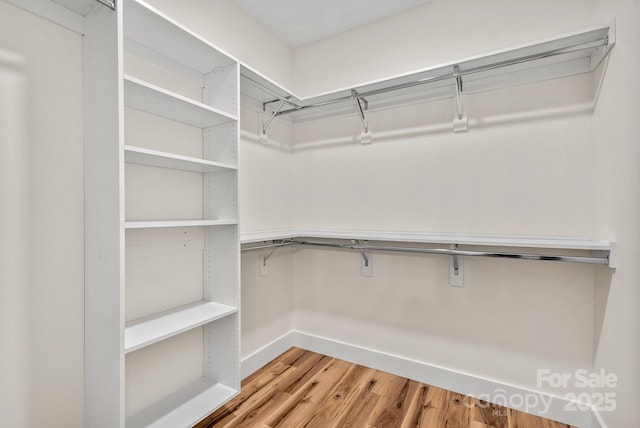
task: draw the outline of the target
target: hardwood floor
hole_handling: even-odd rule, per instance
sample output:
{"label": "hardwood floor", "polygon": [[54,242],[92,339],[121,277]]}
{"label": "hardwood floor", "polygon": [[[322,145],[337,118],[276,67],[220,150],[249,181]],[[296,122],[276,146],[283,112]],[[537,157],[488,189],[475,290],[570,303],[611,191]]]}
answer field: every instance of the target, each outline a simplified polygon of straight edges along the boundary
{"label": "hardwood floor", "polygon": [[230,428],[250,427],[261,428],[344,428],[348,427],[359,428],[573,428],[566,425],[502,407],[467,399],[463,395],[337,359],[296,348],[292,348],[243,381],[241,394],[198,424],[197,428],[225,427]]}

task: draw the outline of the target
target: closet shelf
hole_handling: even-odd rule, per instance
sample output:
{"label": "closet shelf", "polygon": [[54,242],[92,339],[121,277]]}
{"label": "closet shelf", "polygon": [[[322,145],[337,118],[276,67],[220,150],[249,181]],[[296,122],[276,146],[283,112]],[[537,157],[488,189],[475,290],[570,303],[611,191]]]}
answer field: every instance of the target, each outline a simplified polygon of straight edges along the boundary
{"label": "closet shelf", "polygon": [[528,248],[568,249],[581,250],[606,251],[611,250],[612,244],[608,242],[576,237],[536,237],[485,235],[441,234],[404,232],[366,231],[310,230],[283,230],[267,232],[245,233],[241,234],[241,244],[247,244],[275,240],[312,238],[319,239],[331,239],[394,242],[432,244],[467,245],[503,247]]}
{"label": "closet shelf", "polygon": [[178,220],[156,221],[125,221],[125,229],[137,229],[160,228],[185,227],[199,227],[214,226],[237,225],[239,221],[231,219],[224,220]]}
{"label": "closet shelf", "polygon": [[199,128],[206,128],[236,121],[236,117],[207,105],[200,103],[178,94],[166,90],[162,88],[136,78],[124,75],[124,101],[126,106]]}
{"label": "closet shelf", "polygon": [[129,353],[200,326],[237,312],[237,307],[230,306],[208,301],[202,301],[194,304],[187,305],[149,317],[128,323],[124,330],[125,340],[125,353]]}
{"label": "closet shelf", "polygon": [[238,394],[238,391],[223,384],[215,382],[207,378],[203,377],[182,389],[137,414],[126,419],[126,428],[171,428],[192,426],[211,413],[211,409],[217,408]]}
{"label": "closet shelf", "polygon": [[224,52],[216,46],[166,15],[141,0],[125,0],[124,4],[126,12],[123,17],[124,23],[123,27],[125,50],[129,51],[134,50],[142,56],[152,55],[155,63],[169,70],[178,68],[181,74],[198,73],[201,77],[221,66],[236,64],[237,60]]}
{"label": "closet shelf", "polygon": [[244,101],[260,109],[266,107],[267,111],[275,112],[281,100],[286,100],[283,108],[275,114],[279,117],[288,117],[292,123],[357,112],[356,98],[365,98],[369,109],[377,109],[416,102],[455,97],[457,80],[461,82],[462,94],[486,91],[509,86],[536,82],[594,71],[615,43],[615,29],[612,25],[585,29],[560,36],[444,63],[385,79],[377,80],[307,97],[301,97],[265,78],[246,66],[242,70]]}
{"label": "closet shelf", "polygon": [[[242,234],[241,241],[244,251],[271,249],[292,245],[309,246],[355,250],[362,252],[371,251],[418,253],[457,256],[485,257],[598,264],[615,267],[615,243],[576,238],[524,237],[511,237],[445,234],[441,235],[433,234],[374,232],[350,231],[277,231],[264,233]],[[547,252],[537,253],[530,250],[522,251],[516,248],[531,248],[551,250],[588,251],[592,253],[586,256],[572,253],[554,254]],[[484,248],[470,249],[460,249],[457,245],[483,247],[507,247],[509,251],[495,251]],[[417,244],[444,244],[444,247],[407,246],[408,243]],[[367,242],[374,241],[374,245]]]}
{"label": "closet shelf", "polygon": [[192,157],[184,156],[155,150],[125,145],[125,162],[129,163],[162,168],[201,173],[207,173],[232,170],[237,170],[237,166]]}

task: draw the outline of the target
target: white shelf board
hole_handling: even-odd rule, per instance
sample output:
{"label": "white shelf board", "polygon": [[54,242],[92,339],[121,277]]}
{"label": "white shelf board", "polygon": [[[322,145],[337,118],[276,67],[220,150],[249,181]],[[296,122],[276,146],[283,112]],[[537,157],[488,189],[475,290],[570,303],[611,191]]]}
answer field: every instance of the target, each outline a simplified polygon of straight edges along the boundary
{"label": "white shelf board", "polygon": [[275,230],[273,231],[267,231],[246,233],[242,233],[240,238],[241,244],[257,243],[259,242],[275,240],[290,239],[297,237],[299,237],[294,230]]}
{"label": "white shelf board", "polygon": [[207,416],[236,395],[238,391],[223,384],[217,383],[207,378],[201,378],[195,382],[163,399],[137,414],[126,419],[126,428],[165,428],[188,427],[192,426]]}
{"label": "white shelf board", "polygon": [[237,166],[191,157],[185,156],[159,151],[132,146],[125,145],[125,162],[135,164],[199,173],[207,173],[232,170],[237,170]]}
{"label": "white shelf board", "polygon": [[125,338],[125,353],[129,353],[200,326],[237,312],[238,308],[209,301],[202,301],[194,304],[182,306],[178,308],[128,323],[125,328],[124,334]]}
{"label": "white shelf board", "polygon": [[166,57],[172,62],[176,62],[184,65],[203,75],[209,73],[217,67],[230,65],[238,61],[210,42],[190,30],[184,26],[143,1],[135,0],[123,0],[124,12],[123,17],[124,21],[123,30],[125,39],[130,39]]}
{"label": "white shelf board", "polygon": [[515,236],[444,234],[409,232],[363,231],[329,230],[279,230],[272,231],[241,234],[241,243],[246,244],[274,240],[302,238],[356,240],[433,244],[450,244],[483,246],[502,247],[564,249],[604,251],[611,251],[613,247],[611,242],[593,240],[589,238],[575,237],[547,237]]}
{"label": "white shelf board", "polygon": [[125,221],[125,229],[137,229],[160,228],[183,227],[223,226],[228,225],[237,225],[239,221],[231,219],[224,220],[177,220],[155,221]]}
{"label": "white shelf board", "polygon": [[[615,27],[611,25],[589,28],[530,43],[522,44],[416,70],[325,92],[301,97],[287,91],[281,86],[245,66],[242,67],[243,81],[242,91],[245,100],[252,100],[254,105],[277,100],[273,93],[281,97],[291,96],[291,101],[303,107],[339,99],[343,101],[323,106],[304,109],[278,117],[294,123],[348,113],[355,113],[356,109],[351,94],[352,89],[366,97],[371,110],[409,103],[455,96],[455,81],[451,75],[456,65],[460,68],[465,93],[481,92],[509,86],[530,83],[584,73],[592,72],[615,44]],[[375,92],[388,88],[415,83],[423,83],[404,89],[381,93]],[[287,105],[283,110],[292,108]]]}
{"label": "white shelf board", "polygon": [[236,117],[217,109],[133,77],[124,75],[124,100],[126,106],[199,128],[206,128],[231,122],[236,121]]}

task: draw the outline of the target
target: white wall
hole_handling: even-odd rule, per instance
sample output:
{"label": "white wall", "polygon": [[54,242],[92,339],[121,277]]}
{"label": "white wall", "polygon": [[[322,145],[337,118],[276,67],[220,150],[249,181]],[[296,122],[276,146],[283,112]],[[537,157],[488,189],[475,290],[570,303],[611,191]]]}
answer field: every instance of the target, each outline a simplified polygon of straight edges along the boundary
{"label": "white wall", "polygon": [[239,160],[241,168],[240,177],[240,206],[241,226],[243,233],[286,229],[292,227],[294,214],[292,208],[296,203],[290,198],[293,187],[293,155],[290,147],[292,143],[291,126],[275,120],[270,127],[267,140],[260,140],[259,136],[264,118],[262,114],[244,106],[241,110],[241,143],[239,149]]}
{"label": "white wall", "polygon": [[150,0],[149,3],[196,33],[209,40],[217,46],[244,63],[288,88],[291,84],[291,73],[292,49],[274,35],[254,18],[246,13],[239,5],[232,0]]}
{"label": "white wall", "polygon": [[449,259],[437,256],[373,254],[373,278],[360,277],[360,254],[333,250],[303,249],[294,257],[295,328],[300,331],[479,376],[525,387],[535,387],[536,368],[566,369],[591,366],[593,304],[591,283],[594,271],[588,266],[575,267],[562,264],[545,264],[466,258],[464,268],[465,288],[449,287]]}
{"label": "white wall", "polygon": [[452,133],[453,99],[370,113],[368,119],[374,142],[371,146],[362,146],[356,141],[361,131],[358,117],[350,116],[302,124],[295,126],[294,182],[296,187],[295,228],[399,230],[444,233],[576,236],[590,236],[592,231],[592,168],[589,100],[593,97],[591,76],[586,75],[469,96],[470,132],[463,134]]}
{"label": "white wall", "polygon": [[408,72],[434,65],[517,45],[579,29],[595,24],[599,25],[609,23],[592,14],[592,0],[567,0],[563,1],[545,0],[536,2],[496,0],[433,0],[428,3],[393,16],[299,48],[294,51],[293,62],[294,87],[301,96],[307,96]]}
{"label": "white wall", "polygon": [[610,391],[617,393],[617,412],[602,414],[609,427],[628,427],[637,426],[640,414],[636,403],[640,394],[640,289],[638,281],[640,277],[640,195],[638,188],[640,181],[640,123],[637,117],[640,110],[640,84],[637,78],[637,71],[640,67],[640,5],[637,1],[622,0],[618,1],[600,1],[595,13],[616,18],[617,30],[617,42],[607,66],[603,85],[593,121],[596,216],[596,228],[599,235],[616,238],[619,249],[619,260],[618,267],[612,276],[606,272],[599,272],[595,282],[596,321],[595,332],[595,366],[616,374],[619,380],[618,386]]}
{"label": "white wall", "polygon": [[[307,123],[293,127],[294,155],[295,228],[304,229],[364,229],[497,234],[616,237],[610,233],[604,234],[593,189],[607,184],[596,184],[595,167],[592,101],[595,83],[590,75],[477,94],[469,98],[470,133],[458,135],[451,134],[452,100],[446,100],[369,114],[369,121],[375,137],[372,147],[358,146],[359,122],[354,116]],[[582,266],[487,260],[468,260],[465,270],[467,284],[463,290],[448,287],[448,260],[436,257],[374,256],[374,279],[359,276],[359,255],[319,250],[305,250],[294,254],[295,329],[535,389],[537,368],[565,371],[593,367],[594,352],[605,353],[595,343],[601,308],[594,308],[594,298],[607,289],[608,270]],[[296,50],[294,60],[295,87],[306,95],[425,66],[610,21],[609,14],[595,13],[590,2],[543,3],[535,10],[521,13],[525,3],[493,1],[491,5],[466,2],[458,15],[454,13],[460,4],[438,2]]]}
{"label": "white wall", "polygon": [[[259,137],[262,121],[261,114],[244,106],[241,110],[242,137],[239,152],[240,225],[243,233],[259,232],[289,229],[293,223],[293,207],[296,203],[291,198],[293,187],[293,158],[289,147],[291,143],[291,128],[285,124],[274,122],[270,128],[268,141],[262,142]],[[242,261],[242,356],[246,357],[292,330],[293,298],[292,281],[293,267],[290,252],[285,250],[278,250],[269,259],[269,275],[260,277],[259,262],[261,251],[243,253]]]}
{"label": "white wall", "polygon": [[253,353],[282,336],[290,332],[293,328],[293,311],[294,297],[292,288],[293,262],[292,258],[287,250],[282,250],[268,258],[269,274],[265,276],[260,276],[260,252],[256,251],[242,254],[242,347],[241,352],[242,358],[248,357]]}
{"label": "white wall", "polygon": [[[593,80],[587,75],[483,93],[469,97],[470,132],[452,134],[453,101],[449,99],[369,114],[374,143],[367,147],[353,141],[360,131],[358,118],[350,116],[298,125],[294,129],[295,228],[303,229],[342,229],[512,235],[591,236],[593,227],[591,110],[587,107],[593,96]],[[530,388],[536,388],[536,368],[564,369],[592,366],[593,356],[593,268],[589,266],[475,259],[465,260],[465,289],[451,288],[448,283],[449,258],[432,256],[374,255],[374,278],[361,278],[359,254],[305,249],[294,257],[295,326],[298,330]]]}
{"label": "white wall", "polygon": [[26,426],[29,419],[29,372],[28,368],[29,348],[29,272],[28,255],[29,209],[29,172],[26,167],[29,162],[27,119],[27,80],[24,69],[25,58],[14,51],[3,48],[0,51],[0,91],[2,95],[0,103],[0,158],[2,163],[0,167],[0,197],[3,202],[0,212],[0,234],[2,241],[0,257],[3,262],[0,271],[0,336],[4,338],[0,350],[2,361],[0,368],[0,377],[5,381],[0,393],[2,425],[13,426]]}
{"label": "white wall", "polygon": [[0,132],[2,208],[2,278],[0,304],[2,331],[0,374],[2,379],[0,425],[15,427],[44,426],[82,427],[83,398],[83,177],[82,120],[82,37],[0,1],[0,100]]}

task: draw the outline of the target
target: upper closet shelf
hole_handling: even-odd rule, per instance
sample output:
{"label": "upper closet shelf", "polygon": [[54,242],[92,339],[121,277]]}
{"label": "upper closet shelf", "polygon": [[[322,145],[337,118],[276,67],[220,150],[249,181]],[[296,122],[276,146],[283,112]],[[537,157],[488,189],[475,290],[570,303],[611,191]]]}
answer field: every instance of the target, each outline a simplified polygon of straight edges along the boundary
{"label": "upper closet shelf", "polygon": [[124,75],[124,100],[126,106],[190,125],[195,127],[206,128],[238,120],[236,117],[204,104],[195,101],[188,98],[130,76]]}
{"label": "upper closet shelf", "polygon": [[500,247],[562,249],[604,251],[610,251],[613,246],[611,242],[599,241],[578,237],[553,237],[515,236],[480,235],[444,234],[401,232],[371,231],[305,230],[286,230],[269,232],[247,233],[241,234],[241,243],[246,244],[277,240],[314,238],[319,239],[331,239],[412,243],[433,244],[464,245]]}
{"label": "upper closet shelf", "polygon": [[224,67],[236,63],[235,59],[211,43],[156,9],[142,1],[136,0],[123,0],[123,5],[125,10],[123,27],[125,51],[135,50],[135,54],[142,57],[152,55],[155,62],[167,69],[176,71],[181,74],[198,73],[201,77],[219,67]]}
{"label": "upper closet shelf", "polygon": [[[271,250],[271,255],[276,248],[293,245],[356,250],[362,253],[364,262],[368,263],[365,251],[398,252],[446,255],[452,256],[455,266],[460,256],[485,257],[582,263],[606,265],[612,268],[616,267],[615,242],[605,242],[576,238],[524,237],[512,237],[468,235],[352,231],[281,231],[247,234],[241,235],[242,251]],[[510,252],[496,251],[481,248],[471,249],[460,249],[459,245],[475,247],[504,247],[511,248]],[[566,254],[549,254],[548,249],[567,251],[589,251],[590,255]],[[407,247],[406,243],[417,244],[446,244],[446,248],[436,248],[412,245]],[[545,249],[545,252],[536,252],[517,250],[519,248],[528,248]],[[457,272],[451,279],[459,278]],[[372,245],[369,241],[377,242]]]}
{"label": "upper closet shelf", "polygon": [[273,113],[284,99],[284,104],[275,115],[279,117],[286,116],[294,123],[307,120],[356,112],[358,108],[357,99],[365,100],[364,109],[375,109],[414,102],[450,97],[458,97],[463,94],[490,90],[508,86],[529,83],[594,71],[615,43],[615,29],[613,25],[587,29],[532,43],[516,46],[441,64],[408,73],[308,97],[300,97],[246,67],[242,69],[243,84],[242,91],[246,102],[250,102]]}
{"label": "upper closet shelf", "polygon": [[233,165],[215,162],[197,158],[190,157],[133,146],[125,146],[125,162],[135,164],[163,168],[200,173],[207,173],[234,170],[238,168]]}

